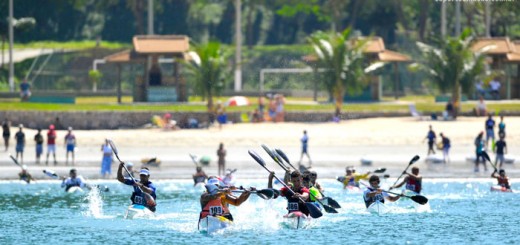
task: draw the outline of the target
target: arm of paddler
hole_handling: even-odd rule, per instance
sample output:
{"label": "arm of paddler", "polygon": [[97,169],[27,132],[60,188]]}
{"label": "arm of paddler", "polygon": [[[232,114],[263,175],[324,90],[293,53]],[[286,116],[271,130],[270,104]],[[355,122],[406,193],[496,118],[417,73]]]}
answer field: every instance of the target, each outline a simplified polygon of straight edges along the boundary
{"label": "arm of paddler", "polygon": [[239,206],[249,198],[250,194],[250,192],[249,191],[245,191],[238,197],[236,197],[232,195],[228,194],[225,195],[225,202],[232,205],[237,206]]}
{"label": "arm of paddler", "polygon": [[398,184],[394,186],[390,187],[390,189],[394,189],[399,188],[404,185],[407,181],[409,177],[408,176],[404,178],[403,181]]}

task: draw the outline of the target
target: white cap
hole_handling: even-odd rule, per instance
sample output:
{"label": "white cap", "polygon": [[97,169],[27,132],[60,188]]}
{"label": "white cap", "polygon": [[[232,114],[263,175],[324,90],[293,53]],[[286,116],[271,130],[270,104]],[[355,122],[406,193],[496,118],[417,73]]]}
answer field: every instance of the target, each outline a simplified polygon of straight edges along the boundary
{"label": "white cap", "polygon": [[28,166],[27,168],[27,165],[23,164],[25,165],[22,165],[22,169],[25,170],[27,170]]}

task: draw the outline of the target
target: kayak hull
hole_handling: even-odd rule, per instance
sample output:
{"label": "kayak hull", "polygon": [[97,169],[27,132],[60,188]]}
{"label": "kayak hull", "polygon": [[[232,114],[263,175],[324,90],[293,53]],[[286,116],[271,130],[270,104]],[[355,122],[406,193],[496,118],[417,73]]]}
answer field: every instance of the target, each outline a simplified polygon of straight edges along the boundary
{"label": "kayak hull", "polygon": [[491,186],[490,191],[493,192],[499,192],[514,193],[515,191],[511,189],[507,189],[504,187],[497,185],[493,185],[495,186]]}
{"label": "kayak hull", "polygon": [[199,231],[203,231],[207,233],[207,234],[211,234],[224,229],[232,225],[234,223],[233,222],[226,218],[221,216],[206,216],[206,217],[199,220],[199,225],[198,227]]}
{"label": "kayak hull", "polygon": [[377,201],[373,203],[367,208],[367,211],[373,214],[380,215],[380,216],[386,214],[390,212],[390,208],[386,205],[383,203],[379,201]]}
{"label": "kayak hull", "polygon": [[292,212],[287,214],[283,216],[284,220],[283,221],[283,225],[291,229],[304,229],[310,226],[311,224],[313,219],[309,216],[306,215],[301,212],[297,211],[298,212]]}
{"label": "kayak hull", "polygon": [[148,218],[154,216],[154,213],[143,205],[133,204],[128,207],[124,217],[126,219],[146,218]]}
{"label": "kayak hull", "polygon": [[74,186],[70,187],[67,191],[67,193],[74,194],[80,194],[84,192],[84,191],[81,187],[77,186]]}

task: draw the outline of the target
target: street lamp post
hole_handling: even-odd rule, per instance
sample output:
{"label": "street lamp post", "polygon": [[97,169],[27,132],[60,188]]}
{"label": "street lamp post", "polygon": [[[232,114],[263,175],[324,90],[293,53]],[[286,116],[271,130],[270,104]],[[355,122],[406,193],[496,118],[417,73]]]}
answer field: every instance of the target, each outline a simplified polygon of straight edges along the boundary
{"label": "street lamp post", "polygon": [[9,83],[10,91],[13,92],[15,91],[14,80],[14,73],[13,52],[13,34],[14,36],[13,29],[13,19],[14,21],[13,14],[13,0],[9,0],[9,18],[8,22],[9,42],[9,79],[8,77]]}

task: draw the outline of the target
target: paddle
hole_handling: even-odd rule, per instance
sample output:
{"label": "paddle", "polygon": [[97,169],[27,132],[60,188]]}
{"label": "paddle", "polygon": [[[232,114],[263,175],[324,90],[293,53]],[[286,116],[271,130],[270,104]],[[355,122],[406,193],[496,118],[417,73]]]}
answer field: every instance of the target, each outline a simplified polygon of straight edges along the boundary
{"label": "paddle", "polygon": [[[111,139],[109,139],[107,140],[112,149],[113,152],[120,163],[123,163],[122,166],[127,173],[128,175],[134,183],[138,183],[137,182],[125,165],[121,160],[118,155],[118,151],[114,143]],[[156,203],[154,199],[150,194],[143,191],[140,187],[141,186],[137,186],[137,187],[143,194],[145,198],[147,205],[151,206],[152,207],[156,206]]]}
{"label": "paddle", "polygon": [[[409,196],[402,194],[397,193],[385,190],[381,190],[384,192],[385,192],[396,195],[401,197],[405,197],[409,198],[413,201],[421,205],[425,205],[428,201],[428,200],[429,199],[424,196],[418,194],[413,196]],[[370,189],[370,190],[374,190],[372,187],[362,182],[359,182],[363,185]]]}
{"label": "paddle", "polygon": [[399,180],[404,174],[411,165],[420,159],[421,158],[417,155],[415,155],[410,161],[406,168],[405,169],[401,174],[396,180],[395,182],[390,189],[397,184]]}
{"label": "paddle", "polygon": [[486,154],[488,153],[484,151],[483,150],[482,155],[488,162],[489,160],[490,165],[494,168],[495,171],[497,171],[496,164],[493,164],[488,154]]}
{"label": "paddle", "polygon": [[[322,213],[317,206],[311,203],[308,203],[299,197],[299,201],[305,205],[308,209],[311,217],[314,218],[318,218],[322,216],[323,215]],[[251,150],[247,151],[251,157],[258,163],[267,171],[270,173],[272,172],[265,166],[265,161],[255,152]],[[292,196],[295,194],[293,190],[282,181],[276,176],[273,174],[274,178],[276,178],[281,184],[285,186]]]}
{"label": "paddle", "polygon": [[[322,196],[322,200],[326,201],[331,206],[323,204],[318,198],[316,198],[312,193],[308,193],[311,195],[323,206],[326,212],[331,213],[336,213],[338,212],[334,209],[337,208],[341,208],[340,204],[337,201],[330,197],[326,197],[320,190],[316,188],[319,191]],[[292,164],[290,164],[289,160],[286,154],[280,149],[275,149],[275,152],[272,152],[275,157],[275,158],[272,159],[279,164],[286,172],[288,169],[283,163],[282,159],[289,164],[292,168],[296,170]]]}
{"label": "paddle", "polygon": [[[248,192],[254,193],[261,198],[265,200],[269,200],[269,199],[273,198],[274,194],[275,194],[273,190],[271,189],[262,189],[260,190],[250,191]],[[240,193],[245,192],[245,190],[243,190],[242,188],[238,190],[234,190],[231,192],[235,192]]]}
{"label": "paddle", "polygon": [[[45,169],[44,168],[43,173],[49,177],[56,179],[60,179],[63,180],[67,178],[63,176],[60,176],[57,174],[52,170]],[[92,185],[85,183],[85,185],[89,190],[94,187],[105,192],[109,192],[109,187],[105,185],[105,186],[96,185]]]}
{"label": "paddle", "polygon": [[375,170],[374,173],[384,173],[386,170],[386,168],[379,168]]}
{"label": "paddle", "polygon": [[198,165],[198,162],[196,160],[196,156],[191,154],[191,152],[189,155],[192,160],[196,166],[196,167],[200,167]]}

